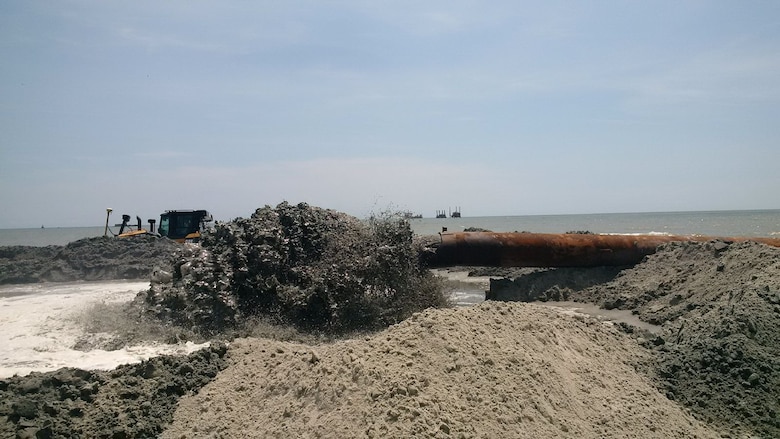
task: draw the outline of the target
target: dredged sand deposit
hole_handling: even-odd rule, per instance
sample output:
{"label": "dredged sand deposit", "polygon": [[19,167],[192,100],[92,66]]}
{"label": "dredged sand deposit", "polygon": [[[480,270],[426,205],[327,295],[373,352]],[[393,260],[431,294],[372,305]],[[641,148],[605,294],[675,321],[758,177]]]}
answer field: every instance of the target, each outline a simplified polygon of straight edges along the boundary
{"label": "dredged sand deposit", "polygon": [[524,437],[535,438],[558,437],[584,438],[627,437],[719,437],[656,390],[650,380],[634,369],[647,355],[633,341],[610,326],[591,318],[565,315],[537,305],[512,303],[486,303],[469,308],[426,311],[371,337],[319,346],[310,346],[256,339],[237,340],[229,350],[229,367],[196,395],[184,397],[164,438],[201,437],[298,437],[306,438],[379,437]]}
{"label": "dredged sand deposit", "polygon": [[[637,337],[633,328],[531,304],[486,302],[477,306],[426,310],[380,332],[328,343],[294,343],[259,337],[235,340],[227,349],[219,344],[186,357],[160,357],[106,372],[68,369],[0,380],[0,435],[13,437],[430,437],[718,437],[716,431],[734,437],[778,437],[780,433],[780,353],[775,345],[780,333],[780,250],[757,244],[718,242],[667,244],[637,266],[624,268],[596,282],[580,280],[599,273],[579,270],[545,270],[505,272],[527,300],[576,300],[629,311],[648,322],[661,326],[661,332]],[[92,276],[109,276],[112,270],[83,265]],[[21,274],[28,259],[9,262]],[[57,267],[68,263],[60,256]]]}

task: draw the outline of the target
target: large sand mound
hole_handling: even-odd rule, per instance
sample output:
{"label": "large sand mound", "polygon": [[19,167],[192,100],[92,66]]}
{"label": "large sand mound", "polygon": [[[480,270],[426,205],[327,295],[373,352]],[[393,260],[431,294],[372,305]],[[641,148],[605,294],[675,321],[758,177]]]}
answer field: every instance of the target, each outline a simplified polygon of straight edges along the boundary
{"label": "large sand mound", "polygon": [[[780,249],[752,242],[732,243],[718,240],[709,242],[681,242],[665,244],[640,264],[619,272],[600,267],[592,269],[525,269],[497,271],[489,274],[514,278],[491,283],[491,290],[497,286],[497,291],[487,294],[507,300],[549,300],[566,299],[599,304],[607,308],[630,310],[644,321],[663,326],[661,338],[654,340],[654,354],[658,363],[656,371],[659,386],[668,397],[691,409],[695,416],[735,435],[751,432],[761,437],[780,437],[780,346],[776,343],[780,335]],[[599,277],[614,278],[606,283],[591,282]]]}
{"label": "large sand mound", "polygon": [[719,437],[657,391],[649,379],[634,369],[647,358],[635,342],[606,324],[587,317],[566,315],[532,304],[486,303],[472,308],[428,310],[371,337],[315,347],[260,339],[239,339],[229,349],[230,366],[196,395],[183,398],[165,438],[224,437],[525,437],[530,438],[565,437],[579,438],[636,437]]}

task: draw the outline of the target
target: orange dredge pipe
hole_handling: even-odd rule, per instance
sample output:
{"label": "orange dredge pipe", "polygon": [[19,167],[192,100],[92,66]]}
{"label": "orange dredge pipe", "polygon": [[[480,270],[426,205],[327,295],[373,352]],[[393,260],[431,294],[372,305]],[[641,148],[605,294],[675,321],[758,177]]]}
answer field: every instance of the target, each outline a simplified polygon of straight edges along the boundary
{"label": "orange dredge pipe", "polygon": [[558,234],[471,232],[441,232],[441,241],[430,264],[434,266],[454,266],[458,265],[512,267],[576,267],[633,265],[639,262],[646,256],[654,253],[659,245],[669,242],[682,241],[695,241],[704,242],[714,240],[730,242],[755,241],[780,248],[780,239],[774,238],[647,235]]}

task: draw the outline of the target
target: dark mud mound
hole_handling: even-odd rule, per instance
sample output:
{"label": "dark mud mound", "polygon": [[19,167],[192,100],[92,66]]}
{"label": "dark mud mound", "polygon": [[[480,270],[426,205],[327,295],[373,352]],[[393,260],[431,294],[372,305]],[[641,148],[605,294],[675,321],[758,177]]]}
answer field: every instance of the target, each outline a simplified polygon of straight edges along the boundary
{"label": "dark mud mound", "polygon": [[413,313],[431,306],[442,306],[445,301],[437,280],[419,265],[418,251],[408,220],[390,216],[362,221],[339,212],[310,206],[304,203],[296,205],[282,203],[274,208],[268,206],[256,210],[252,216],[216,225],[215,229],[203,237],[200,247],[187,246],[167,272],[158,272],[153,276],[151,289],[136,300],[148,315],[207,334],[214,334],[234,327],[251,316],[263,316],[307,330],[337,332],[382,327],[399,322]]}
{"label": "dark mud mound", "polygon": [[167,239],[161,239],[149,235],[124,239],[105,237],[86,238],[61,246],[34,247],[26,246],[16,246],[0,247],[0,284],[74,281],[81,280],[148,279],[155,265],[168,260],[180,245]]}
{"label": "dark mud mound", "polygon": [[51,373],[34,373],[24,377],[14,377],[0,381],[0,438],[146,438],[157,437],[171,420],[180,396],[195,393],[226,367],[226,346],[220,343],[187,356],[166,356],[154,358],[139,364],[127,365],[108,372],[64,368]]}
{"label": "dark mud mound", "polygon": [[706,243],[672,243],[662,246],[659,251],[634,268],[623,272],[614,282],[586,291],[582,296],[606,306],[633,310],[645,321],[664,325],[664,344],[657,347],[659,363],[659,376],[668,396],[687,406],[701,418],[711,423],[737,431],[752,431],[763,437],[780,437],[780,345],[776,344],[780,337],[780,249],[750,242],[732,243],[714,241]]}
{"label": "dark mud mound", "polygon": [[[682,242],[665,244],[638,265],[602,278],[603,282],[580,282],[583,273],[600,274],[602,269],[517,269],[496,273],[511,278],[496,282],[494,297],[524,301],[558,299],[595,303],[605,308],[630,310],[645,322],[664,326],[663,335],[647,345],[656,351],[657,366],[654,373],[661,389],[670,398],[686,406],[701,419],[735,434],[757,434],[761,437],[780,437],[780,333],[780,249],[752,242],[734,243],[712,241],[704,243]],[[498,288],[507,285],[511,286],[509,293]],[[599,281],[598,276],[592,276],[590,281]]]}

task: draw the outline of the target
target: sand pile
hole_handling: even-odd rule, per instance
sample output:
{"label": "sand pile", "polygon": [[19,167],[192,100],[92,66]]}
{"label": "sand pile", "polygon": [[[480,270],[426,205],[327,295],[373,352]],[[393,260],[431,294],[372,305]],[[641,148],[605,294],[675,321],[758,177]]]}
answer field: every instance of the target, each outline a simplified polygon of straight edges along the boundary
{"label": "sand pile", "polygon": [[511,437],[545,438],[550,437],[594,438],[617,437],[719,437],[657,391],[649,379],[640,374],[634,367],[646,360],[641,349],[624,334],[593,319],[565,315],[532,304],[486,303],[472,308],[428,310],[371,337],[318,346],[310,346],[258,339],[238,339],[228,351],[230,366],[196,395],[182,399],[164,438],[225,437]]}
{"label": "sand pile", "polygon": [[[780,437],[780,347],[776,344],[780,337],[780,249],[752,242],[736,243],[714,241],[703,243],[683,242],[665,244],[638,265],[611,274],[606,268],[542,269],[504,270],[492,273],[511,278],[491,283],[492,296],[508,300],[573,300],[598,304],[609,309],[616,308],[630,310],[647,323],[663,325],[662,336],[649,343],[658,361],[656,373],[659,388],[670,398],[690,408],[696,416],[735,434],[752,432],[764,437]],[[603,276],[610,280],[601,284],[589,281]],[[488,274],[491,270],[478,270],[479,274]]]}
{"label": "sand pile", "polygon": [[701,419],[737,431],[755,431],[763,437],[780,437],[780,347],[777,343],[780,338],[780,249],[750,242],[729,244],[716,241],[707,243],[669,243],[641,264],[625,272],[613,282],[583,292],[582,298],[612,307],[631,309],[645,321],[664,325],[663,344],[656,348],[660,364],[658,373],[668,396],[690,407]]}

